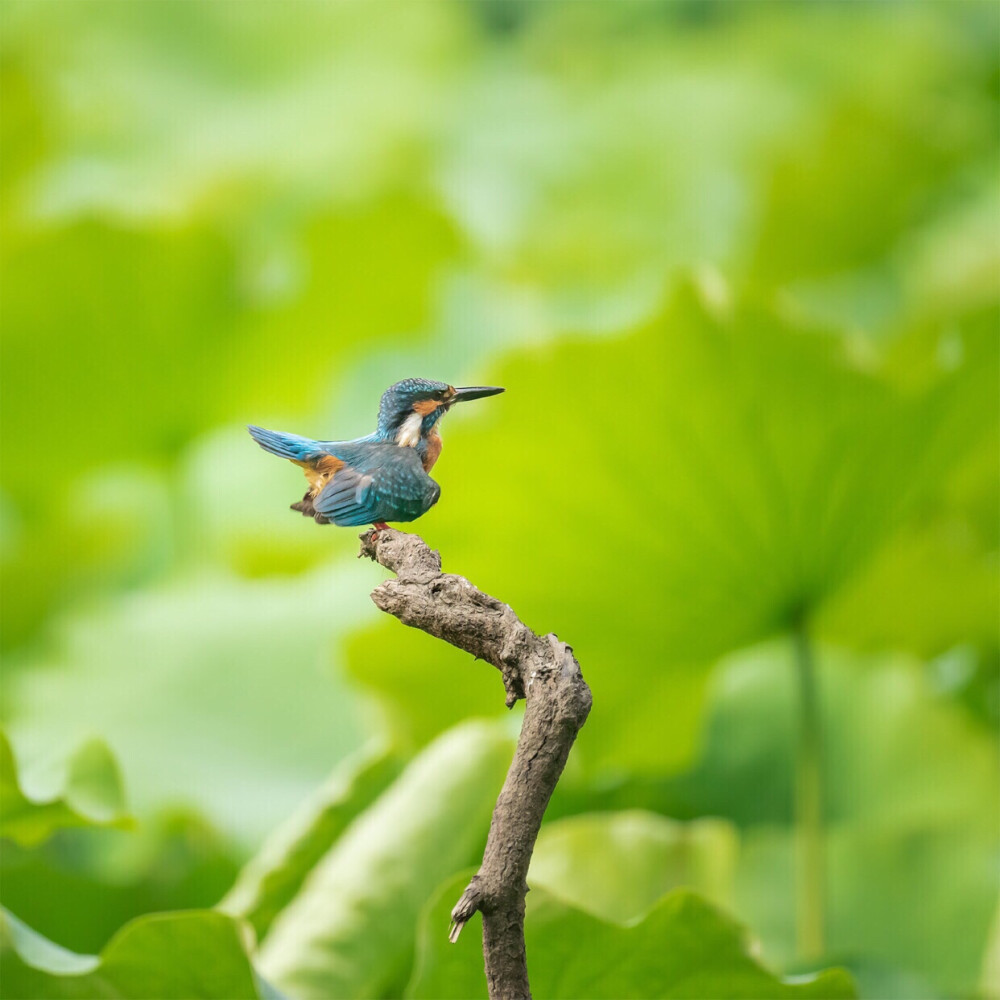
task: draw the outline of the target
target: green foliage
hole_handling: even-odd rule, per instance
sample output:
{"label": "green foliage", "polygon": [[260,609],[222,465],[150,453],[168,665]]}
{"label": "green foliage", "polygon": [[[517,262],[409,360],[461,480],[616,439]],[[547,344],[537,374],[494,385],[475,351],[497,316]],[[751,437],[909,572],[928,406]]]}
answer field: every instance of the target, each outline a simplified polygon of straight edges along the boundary
{"label": "green foliage", "polygon": [[[758,997],[848,999],[856,996],[849,975],[838,969],[793,982],[780,980],[750,956],[744,929],[694,893],[678,889],[663,896],[642,920],[627,926],[617,926],[598,919],[539,890],[530,894],[526,922],[526,945],[532,972],[532,991],[557,1000],[655,997],[695,1000],[753,1000]],[[449,911],[466,884],[467,874],[448,882],[422,918],[417,969],[405,995],[409,997],[465,1000],[487,996],[478,943],[469,931],[478,926],[478,918],[453,947],[439,929],[447,925]]]}
{"label": "green foliage", "polygon": [[[492,410],[448,437],[464,460],[440,473],[444,492],[459,497],[445,518],[429,513],[425,533],[447,555],[446,569],[460,568],[488,591],[502,594],[534,627],[570,636],[602,705],[579,742],[579,757],[591,772],[662,770],[688,762],[695,745],[705,672],[717,657],[817,614],[857,578],[914,507],[936,496],[942,480],[978,443],[990,421],[987,365],[992,358],[985,329],[972,324],[964,334],[977,361],[916,390],[896,388],[884,375],[853,362],[843,338],[788,321],[776,309],[721,300],[726,291],[709,285],[683,288],[656,320],[624,340],[565,345],[516,357],[498,372],[499,383],[517,387]],[[494,690],[468,674],[461,656],[440,654],[433,642],[382,623],[352,646],[351,670],[388,702],[398,737],[419,741],[470,710],[488,712]],[[482,544],[476,501],[495,487],[495,456],[516,440],[519,472],[504,484],[503,503],[490,513],[490,534],[517,539],[530,551],[547,552],[552,532],[550,520],[537,514],[538,497],[558,498],[557,521],[601,527],[587,534],[587,545],[565,545],[526,574],[503,546]],[[403,681],[406,672],[432,670],[432,660],[463,697],[413,694]],[[665,732],[656,722],[667,701],[676,707],[676,723]],[[539,399],[547,408],[546,434],[536,433]],[[980,627],[994,631],[986,606],[977,603]],[[644,554],[641,563],[623,557],[633,542]],[[578,431],[582,413],[596,416],[584,435]],[[569,470],[586,470],[571,485],[564,484]],[[641,683],[646,695],[638,705],[634,693]],[[561,442],[554,462],[551,441]]]}
{"label": "green foliage", "polygon": [[542,830],[533,853],[528,879],[531,888],[540,887],[555,897],[603,919],[624,924],[643,917],[669,889],[689,886],[720,905],[730,905],[737,858],[738,838],[730,823],[704,818],[684,825],[649,812],[635,810],[580,815],[547,824]]}
{"label": "green foliage", "polygon": [[0,911],[0,953],[3,959],[3,994],[8,997],[31,997],[37,1000],[87,1000],[94,997],[156,997],[162,1000],[190,1000],[225,997],[234,1000],[278,1000],[278,994],[258,979],[247,957],[244,933],[237,922],[219,913],[199,912],[145,916],[125,926],[98,956],[76,954],[63,949],[32,930],[5,911]]}
{"label": "green foliage", "polygon": [[[271,996],[251,960],[293,996],[441,994],[480,995],[484,984],[474,925],[449,947],[446,915],[479,851],[510,749],[508,731],[465,721],[503,712],[497,672],[377,614],[367,597],[381,570],[355,560],[356,539],[289,514],[302,477],[255,449],[242,429],[250,421],[329,438],[370,432],[379,391],[405,375],[507,385],[507,394],[446,418],[440,504],[417,525],[446,563],[574,647],[596,698],[538,840],[528,912],[529,959],[537,995],[844,996],[852,989],[839,971],[805,982],[781,977],[843,962],[871,1000],[996,992],[997,727],[1000,723],[998,274],[995,4],[603,3],[137,4],[9,1],[0,10],[0,262],[4,275],[4,457],[0,506],[5,725],[22,770],[3,756],[1,887],[5,908],[4,996]],[[792,877],[795,704],[786,632],[804,622],[816,641],[827,766],[829,938],[822,963],[796,958]],[[117,769],[94,735],[114,750],[138,824],[125,831]],[[762,966],[727,912],[759,936]]]}
{"label": "green foliage", "polygon": [[223,911],[246,920],[253,926],[259,940],[265,936],[275,918],[300,891],[307,877],[352,821],[375,800],[398,774],[401,766],[397,758],[383,752],[374,752],[359,762],[348,761],[338,769],[321,789],[269,837],[254,858],[244,867],[235,883],[219,905]]}
{"label": "green foliage", "polygon": [[23,849],[8,841],[0,843],[0,888],[4,906],[38,932],[72,951],[96,954],[127,921],[144,914],[182,909],[211,908],[232,884],[239,868],[232,844],[195,811],[176,809],[163,810],[126,830],[72,828],[58,832],[41,847]]}
{"label": "green foliage", "polygon": [[[826,651],[819,656],[827,777],[824,811],[828,823],[829,953],[853,964],[864,956],[888,969],[910,969],[928,989],[950,994],[977,977],[995,905],[995,831],[1000,814],[994,791],[1000,780],[994,740],[962,711],[932,691],[917,665],[905,659],[865,661]],[[796,930],[786,901],[792,890],[793,833],[791,811],[794,680],[789,651],[765,646],[726,665],[718,679],[708,716],[705,750],[698,766],[661,786],[654,805],[670,813],[725,814],[740,826],[742,846],[735,878],[735,910],[761,935],[765,955],[784,964],[794,960]],[[899,907],[922,915],[919,921],[892,919]],[[909,995],[891,993],[883,983],[883,997]]]}
{"label": "green foliage", "polygon": [[22,787],[13,753],[6,736],[0,731],[0,835],[22,846],[33,846],[48,839],[57,831],[68,827],[94,825],[125,827],[131,822],[125,811],[124,796],[117,764],[105,744],[99,740],[94,740],[80,747],[67,762],[65,779],[62,789],[56,796],[43,800],[37,800],[26,795]]}
{"label": "green foliage", "polygon": [[259,965],[266,977],[292,996],[303,998],[336,996],[363,998],[397,992],[406,979],[412,956],[413,930],[419,912],[440,880],[475,860],[482,849],[496,796],[512,754],[513,742],[501,727],[471,722],[441,737],[421,754],[367,812],[362,815],[312,868],[299,893],[274,921],[260,950]]}
{"label": "green foliage", "polygon": [[[917,973],[947,995],[976,979],[995,906],[995,834],[1000,815],[992,790],[1000,785],[1000,770],[992,742],[961,713],[933,696],[912,664],[840,665],[833,662],[823,674],[830,783],[828,791],[830,907],[829,953],[870,956]],[[774,886],[789,886],[787,862],[793,836],[789,829],[762,824],[746,834],[740,886],[741,911],[762,936],[768,954],[789,956],[795,932],[786,915],[771,907]],[[738,729],[745,735],[756,730],[766,748],[776,690],[785,686],[780,676],[760,663],[742,672]],[[744,761],[780,758],[774,742],[769,753],[748,753]],[[923,914],[919,921],[892,919],[898,908]]]}
{"label": "green foliage", "polygon": [[[68,622],[61,642],[50,656],[10,678],[8,687],[25,711],[10,726],[14,742],[30,761],[65,751],[92,731],[100,731],[130,767],[129,789],[139,815],[177,799],[195,803],[248,849],[322,781],[333,764],[362,742],[356,702],[345,684],[323,667],[330,627],[346,627],[367,612],[369,579],[360,576],[357,563],[343,572],[328,566],[300,576],[245,580],[223,573],[199,574],[180,583],[162,585]],[[282,732],[286,738],[262,740],[263,732]],[[183,720],[184,738],[178,738],[178,720]],[[248,780],[246,767],[254,766],[253,781]]]}

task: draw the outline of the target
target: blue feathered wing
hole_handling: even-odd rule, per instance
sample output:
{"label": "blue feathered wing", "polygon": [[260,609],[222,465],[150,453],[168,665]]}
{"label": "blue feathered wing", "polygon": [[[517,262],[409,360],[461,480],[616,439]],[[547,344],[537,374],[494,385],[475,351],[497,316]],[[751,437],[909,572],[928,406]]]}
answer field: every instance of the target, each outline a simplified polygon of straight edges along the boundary
{"label": "blue feathered wing", "polygon": [[441,492],[438,484],[427,475],[415,450],[390,443],[360,441],[327,446],[324,450],[345,463],[313,500],[315,511],[339,526],[356,526],[384,521],[407,522],[418,518],[437,502]]}

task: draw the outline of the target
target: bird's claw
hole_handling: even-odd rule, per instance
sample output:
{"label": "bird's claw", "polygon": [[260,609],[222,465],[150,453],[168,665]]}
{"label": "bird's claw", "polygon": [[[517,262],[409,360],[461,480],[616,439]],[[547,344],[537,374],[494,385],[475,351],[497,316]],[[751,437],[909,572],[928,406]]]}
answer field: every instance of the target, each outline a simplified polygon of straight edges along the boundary
{"label": "bird's claw", "polygon": [[382,532],[390,530],[389,525],[384,522],[377,522],[363,534],[359,536],[362,543],[362,552],[358,555],[367,554],[370,558],[375,559],[374,548]]}

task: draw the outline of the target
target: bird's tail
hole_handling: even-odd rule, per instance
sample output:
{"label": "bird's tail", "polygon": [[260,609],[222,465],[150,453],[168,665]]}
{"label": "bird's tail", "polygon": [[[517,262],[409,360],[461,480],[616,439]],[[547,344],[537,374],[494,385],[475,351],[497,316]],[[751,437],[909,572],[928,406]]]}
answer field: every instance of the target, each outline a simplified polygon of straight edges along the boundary
{"label": "bird's tail", "polygon": [[248,430],[250,434],[265,451],[283,458],[300,461],[318,450],[318,442],[312,439],[293,434],[268,430],[254,425],[249,425]]}

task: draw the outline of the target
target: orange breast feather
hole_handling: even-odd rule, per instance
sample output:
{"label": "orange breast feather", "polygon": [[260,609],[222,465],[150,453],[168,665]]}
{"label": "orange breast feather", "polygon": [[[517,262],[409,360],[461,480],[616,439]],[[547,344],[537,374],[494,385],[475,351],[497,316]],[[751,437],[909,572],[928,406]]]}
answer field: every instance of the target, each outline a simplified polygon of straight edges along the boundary
{"label": "orange breast feather", "polygon": [[439,458],[443,445],[442,438],[435,427],[427,439],[427,447],[422,462],[423,467],[425,472],[429,472]]}

